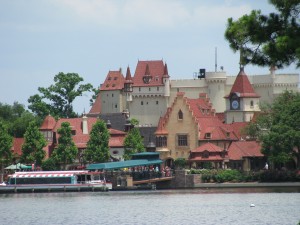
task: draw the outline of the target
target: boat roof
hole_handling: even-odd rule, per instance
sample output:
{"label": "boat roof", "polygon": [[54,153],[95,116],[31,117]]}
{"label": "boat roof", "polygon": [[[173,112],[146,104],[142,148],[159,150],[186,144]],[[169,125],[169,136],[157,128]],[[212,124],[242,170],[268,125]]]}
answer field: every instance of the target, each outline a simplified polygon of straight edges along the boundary
{"label": "boat roof", "polygon": [[137,160],[129,160],[125,161],[113,162],[105,163],[91,164],[87,166],[87,170],[110,170],[123,168],[127,168],[139,166],[156,165],[161,164],[163,161],[159,159],[153,160],[144,159],[141,159]]}
{"label": "boat roof", "polygon": [[8,176],[15,178],[16,177],[25,177],[23,178],[30,177],[67,177],[77,175],[86,174],[90,174],[91,172],[87,170],[76,170],[72,171],[30,171],[20,172],[16,172],[13,174]]}

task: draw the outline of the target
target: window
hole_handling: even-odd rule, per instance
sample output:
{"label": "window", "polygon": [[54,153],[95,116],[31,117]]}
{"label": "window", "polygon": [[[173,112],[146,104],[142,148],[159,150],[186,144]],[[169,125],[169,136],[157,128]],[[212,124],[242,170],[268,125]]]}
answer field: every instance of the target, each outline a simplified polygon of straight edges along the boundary
{"label": "window", "polygon": [[183,119],[183,113],[180,109],[178,113],[178,119],[181,120]]}
{"label": "window", "polygon": [[114,97],[114,94],[112,94],[112,97]]}
{"label": "window", "polygon": [[117,104],[115,104],[115,108],[117,108]]}
{"label": "window", "polygon": [[253,108],[254,107],[254,103],[251,99],[250,103],[250,107]]}
{"label": "window", "polygon": [[114,77],[114,80],[117,80],[117,77]]}
{"label": "window", "polygon": [[157,87],[157,91],[159,91],[159,87]]}
{"label": "window", "polygon": [[76,135],[76,130],[72,130],[71,133],[73,136]]}
{"label": "window", "polygon": [[188,144],[187,135],[178,135],[178,146],[188,146]]}
{"label": "window", "polygon": [[211,139],[211,133],[205,133],[205,138],[207,139]]}
{"label": "window", "polygon": [[156,105],[160,104],[159,103],[159,101],[156,101]]}
{"label": "window", "polygon": [[151,91],[151,88],[149,88],[149,91]]}
{"label": "window", "polygon": [[112,87],[115,87],[117,85],[113,84],[112,83]]}
{"label": "window", "polygon": [[142,106],[144,104],[142,100],[141,103]]}
{"label": "window", "polygon": [[159,136],[161,137],[156,137],[156,146],[159,147],[166,147],[167,145],[167,137],[165,136]]}
{"label": "window", "polygon": [[141,88],[139,88],[139,93],[141,90]]}
{"label": "window", "polygon": [[202,158],[209,158],[209,152],[206,150],[205,150],[202,155]]}

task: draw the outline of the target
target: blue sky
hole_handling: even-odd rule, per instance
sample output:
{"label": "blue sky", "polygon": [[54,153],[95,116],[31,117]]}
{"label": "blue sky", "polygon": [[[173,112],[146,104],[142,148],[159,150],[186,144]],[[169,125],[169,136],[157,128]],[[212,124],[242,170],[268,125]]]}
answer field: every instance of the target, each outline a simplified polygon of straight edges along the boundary
{"label": "blue sky", "polygon": [[[183,79],[192,78],[194,72],[201,68],[211,71],[215,71],[215,48],[217,48],[217,55],[218,69],[223,66],[228,75],[236,75],[238,71],[238,53],[233,53],[224,37],[224,33],[226,28],[227,18],[232,17],[236,19],[254,9],[260,9],[264,14],[275,10],[266,0],[213,0],[209,1],[199,0],[0,0],[0,102],[11,104],[16,101],[27,106],[27,99],[32,95],[38,93],[37,88],[50,86],[53,82],[53,77],[60,72],[66,73],[71,72],[77,73],[94,86],[99,86],[104,80],[109,70],[117,70],[121,67],[125,72],[128,65],[133,75],[138,60],[157,60],[162,59],[167,63],[171,79]],[[90,93],[74,101],[74,108],[76,112],[81,113],[90,109],[89,103]],[[269,73],[268,68],[247,66],[245,71],[248,75]],[[299,73],[294,66],[276,72]]]}

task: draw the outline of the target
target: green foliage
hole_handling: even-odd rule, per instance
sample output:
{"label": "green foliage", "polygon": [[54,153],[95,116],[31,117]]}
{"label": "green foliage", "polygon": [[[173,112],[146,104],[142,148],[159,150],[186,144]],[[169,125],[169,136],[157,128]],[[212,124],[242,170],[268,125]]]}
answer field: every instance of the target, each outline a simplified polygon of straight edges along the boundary
{"label": "green foliage", "polygon": [[104,121],[100,120],[98,120],[93,126],[93,127],[90,133],[90,138],[87,144],[87,147],[84,153],[84,160],[89,162],[90,163],[99,163],[106,162],[108,161],[110,157],[109,146],[109,139],[110,137],[109,132]]}
{"label": "green foliage", "polygon": [[12,144],[13,139],[12,138],[8,133],[6,126],[0,121],[0,155],[1,173],[1,183],[3,180],[3,170],[4,166],[8,164],[11,160],[12,158],[12,154],[11,150]]}
{"label": "green foliage", "polygon": [[51,157],[52,158],[49,158],[43,161],[42,165],[41,166],[44,171],[52,171],[59,170],[59,166],[55,159]]}
{"label": "green foliage", "polygon": [[249,15],[245,15],[235,21],[231,18],[228,19],[227,28],[225,32],[225,37],[229,42],[230,46],[234,52],[240,49],[241,53],[241,58],[240,62],[243,66],[249,63],[260,66],[273,66],[279,68],[290,65],[295,62],[299,68],[300,64],[300,26],[299,22],[300,4],[300,0],[271,0],[270,3],[274,5],[278,12],[274,12],[267,15],[262,15],[260,10],[253,10]]}
{"label": "green foliage", "polygon": [[139,125],[139,121],[136,119],[135,118],[131,118],[130,123],[135,126]]}
{"label": "green foliage", "polygon": [[66,165],[69,163],[73,163],[76,158],[78,151],[77,147],[76,147],[74,142],[72,139],[72,135],[71,131],[70,123],[66,122],[63,122],[57,132],[59,136],[58,141],[58,145],[56,149],[54,150],[52,158],[57,162],[58,162],[63,165],[63,168],[66,169]]}
{"label": "green foliage", "polygon": [[258,178],[260,182],[299,182],[300,180],[300,176],[298,173],[298,171],[294,171],[280,170],[281,171],[273,170],[268,170],[260,173]]}
{"label": "green foliage", "polygon": [[33,121],[29,123],[29,124],[24,135],[24,143],[22,146],[22,152],[21,161],[27,164],[30,164],[35,163],[39,166],[42,162],[45,157],[46,153],[43,149],[47,144],[47,142],[34,121]]}
{"label": "green foliage", "polygon": [[46,117],[49,113],[55,117],[68,118],[77,117],[76,113],[73,111],[73,107],[72,103],[78,96],[82,96],[83,93],[92,89],[92,84],[80,84],[84,79],[75,73],[69,73],[65,74],[61,72],[59,74],[55,75],[54,80],[55,83],[47,88],[39,87],[38,90],[41,93],[31,96],[28,100],[29,104],[28,108],[32,110],[35,114],[41,117]]}
{"label": "green foliage", "polygon": [[26,110],[25,109],[24,105],[21,104],[17,102],[14,102],[13,105],[4,104],[0,103],[0,121],[3,121],[6,125],[8,127],[8,131],[11,136],[18,137],[23,137],[26,130],[26,129],[31,121],[35,121],[39,124],[41,122],[40,118],[36,117],[31,113]]}
{"label": "green foliage", "polygon": [[100,87],[96,88],[92,88],[93,95],[92,96],[90,100],[90,106],[92,106],[95,102],[98,95],[100,91]]}
{"label": "green foliage", "polygon": [[145,150],[143,143],[143,139],[140,134],[139,130],[136,128],[132,128],[128,133],[125,138],[124,143],[125,152],[124,153],[124,159],[127,160],[131,159],[131,154],[140,153],[140,152],[144,152]]}
{"label": "green foliage", "polygon": [[277,98],[274,102],[271,108],[270,115],[271,120],[271,124],[270,128],[267,133],[261,136],[262,146],[262,151],[265,155],[269,156],[272,161],[276,163],[286,163],[290,161],[295,157],[297,157],[299,163],[300,155],[300,151],[299,153],[300,145],[300,94],[286,91]]}
{"label": "green foliage", "polygon": [[186,159],[184,158],[178,158],[174,160],[174,163],[177,168],[181,169],[185,168],[186,164]]}

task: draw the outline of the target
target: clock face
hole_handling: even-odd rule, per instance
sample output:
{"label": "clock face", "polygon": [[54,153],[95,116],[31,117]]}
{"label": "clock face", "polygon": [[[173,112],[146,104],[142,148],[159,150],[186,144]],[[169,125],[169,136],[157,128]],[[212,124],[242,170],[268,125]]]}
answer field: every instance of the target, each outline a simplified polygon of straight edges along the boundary
{"label": "clock face", "polygon": [[233,100],[231,103],[232,109],[238,109],[239,107],[239,102],[237,100]]}

